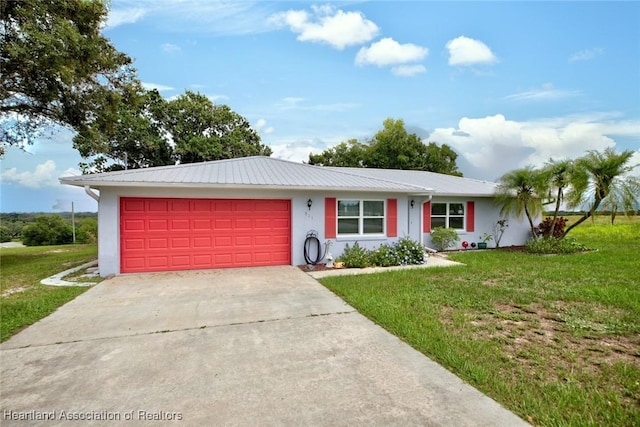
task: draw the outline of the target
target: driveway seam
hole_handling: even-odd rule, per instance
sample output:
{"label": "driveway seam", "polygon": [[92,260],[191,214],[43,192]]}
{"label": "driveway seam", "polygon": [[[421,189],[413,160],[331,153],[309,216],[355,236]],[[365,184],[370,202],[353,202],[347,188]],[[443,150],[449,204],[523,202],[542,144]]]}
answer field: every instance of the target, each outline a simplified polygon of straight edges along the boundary
{"label": "driveway seam", "polygon": [[349,311],[345,311],[326,313],[314,313],[303,316],[295,316],[260,320],[245,322],[237,322],[215,325],[205,325],[194,327],[190,327],[178,329],[164,330],[124,335],[120,335],[65,341],[60,341],[53,343],[28,345],[16,347],[4,348],[0,348],[0,351],[18,350],[20,349],[46,347],[67,344],[86,342],[100,341],[112,339],[133,337],[154,335],[205,329],[244,325],[256,324],[299,319],[330,316],[333,315],[341,315],[355,313],[355,308]]}

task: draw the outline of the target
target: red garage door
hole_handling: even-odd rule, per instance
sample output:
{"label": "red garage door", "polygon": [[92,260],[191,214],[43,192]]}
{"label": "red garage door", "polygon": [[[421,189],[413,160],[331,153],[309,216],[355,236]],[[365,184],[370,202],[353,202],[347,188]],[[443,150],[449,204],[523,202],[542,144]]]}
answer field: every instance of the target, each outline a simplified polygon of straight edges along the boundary
{"label": "red garage door", "polygon": [[151,198],[121,198],[120,211],[121,273],[252,266],[285,265],[291,264],[291,228],[289,200],[181,199]]}

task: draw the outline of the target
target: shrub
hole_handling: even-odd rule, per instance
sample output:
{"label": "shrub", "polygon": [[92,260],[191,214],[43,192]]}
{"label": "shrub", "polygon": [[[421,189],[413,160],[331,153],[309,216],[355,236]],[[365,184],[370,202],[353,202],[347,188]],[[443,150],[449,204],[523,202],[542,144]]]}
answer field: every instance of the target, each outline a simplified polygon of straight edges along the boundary
{"label": "shrub", "polygon": [[537,254],[567,254],[583,252],[589,249],[572,238],[559,239],[548,237],[544,237],[539,239],[533,239],[527,242],[525,246],[525,250],[530,253]]}
{"label": "shrub", "polygon": [[399,240],[393,247],[399,260],[399,265],[411,265],[424,263],[424,247],[421,243],[414,241],[407,237],[406,237]]}
{"label": "shrub", "polygon": [[71,243],[73,239],[73,234],[72,227],[59,215],[48,215],[46,216],[40,216],[36,218],[35,222],[28,224],[23,228],[22,237],[23,243],[28,246],[57,245]]}
{"label": "shrub", "polygon": [[8,242],[11,241],[10,233],[8,229],[6,227],[2,226],[0,226],[0,243]]}
{"label": "shrub", "polygon": [[424,263],[424,246],[418,242],[414,241],[406,237],[393,244],[383,244],[378,248],[374,250],[368,250],[359,246],[357,241],[352,248],[347,244],[341,257],[338,260],[344,262],[346,267],[351,268],[359,268],[366,267],[371,265],[385,267],[403,265],[412,265]]}
{"label": "shrub", "polygon": [[96,219],[92,218],[87,218],[82,221],[80,226],[77,231],[77,242],[82,243],[97,243],[98,235],[98,224]]}
{"label": "shrub", "polygon": [[400,265],[400,259],[396,250],[395,247],[388,244],[382,244],[379,248],[371,252],[370,257],[371,263],[377,266],[386,267]]}
{"label": "shrub", "polygon": [[438,250],[442,251],[452,246],[456,242],[460,240],[456,230],[442,227],[435,227],[431,232],[431,239],[438,249]]}
{"label": "shrub", "polygon": [[347,243],[340,259],[340,261],[344,262],[347,268],[361,268],[369,266],[371,263],[370,258],[370,254],[368,250],[359,246],[360,245],[356,242],[351,248]]}
{"label": "shrub", "polygon": [[553,217],[546,217],[536,228],[537,235],[544,238],[551,237],[558,239],[562,237],[567,223],[567,218],[561,217],[556,218],[556,225],[553,231],[553,236],[551,236],[551,233],[553,225]]}

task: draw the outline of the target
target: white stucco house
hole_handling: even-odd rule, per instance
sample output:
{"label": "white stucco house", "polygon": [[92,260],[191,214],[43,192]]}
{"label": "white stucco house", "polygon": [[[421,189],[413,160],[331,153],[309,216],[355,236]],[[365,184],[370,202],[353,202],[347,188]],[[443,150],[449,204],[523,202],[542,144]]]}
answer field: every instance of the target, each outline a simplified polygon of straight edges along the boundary
{"label": "white stucco house", "polygon": [[[479,242],[484,233],[493,233],[493,227],[501,217],[493,199],[496,183],[427,172],[357,168],[321,167],[266,157],[248,157],[228,160],[102,173],[60,178],[63,184],[84,187],[87,193],[98,200],[99,242],[99,271],[102,276],[127,273],[252,266],[305,264],[304,245],[308,233],[313,230],[321,242],[331,241],[333,257],[339,256],[348,242],[371,248],[407,237],[430,246],[431,227],[442,226],[456,229],[462,242]],[[509,224],[500,246],[521,245],[530,237],[527,222],[508,217]]]}

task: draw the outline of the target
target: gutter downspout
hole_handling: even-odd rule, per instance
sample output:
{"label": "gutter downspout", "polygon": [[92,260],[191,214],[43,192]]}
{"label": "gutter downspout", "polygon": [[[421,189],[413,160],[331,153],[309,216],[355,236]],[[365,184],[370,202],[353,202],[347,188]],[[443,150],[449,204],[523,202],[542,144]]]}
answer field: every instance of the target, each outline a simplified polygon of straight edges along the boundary
{"label": "gutter downspout", "polygon": [[100,199],[98,195],[92,191],[91,187],[87,185],[84,186],[85,193],[98,202],[99,202],[99,198]]}

